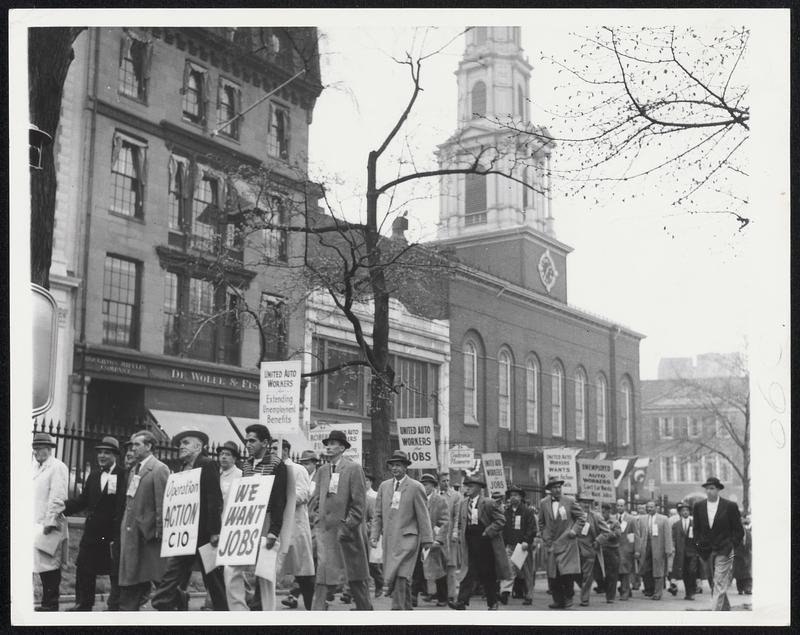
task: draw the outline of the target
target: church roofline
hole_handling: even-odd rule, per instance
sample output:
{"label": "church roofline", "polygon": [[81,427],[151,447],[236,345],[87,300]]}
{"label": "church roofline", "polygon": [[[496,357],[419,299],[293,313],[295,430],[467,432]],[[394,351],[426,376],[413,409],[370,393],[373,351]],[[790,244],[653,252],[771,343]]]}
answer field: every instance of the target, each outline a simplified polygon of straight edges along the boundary
{"label": "church roofline", "polygon": [[439,244],[449,246],[461,246],[485,244],[489,240],[526,235],[537,240],[545,243],[549,246],[568,254],[574,251],[572,247],[552,237],[526,226],[516,226],[514,227],[491,231],[484,231],[480,233],[449,238],[443,238],[436,241]]}

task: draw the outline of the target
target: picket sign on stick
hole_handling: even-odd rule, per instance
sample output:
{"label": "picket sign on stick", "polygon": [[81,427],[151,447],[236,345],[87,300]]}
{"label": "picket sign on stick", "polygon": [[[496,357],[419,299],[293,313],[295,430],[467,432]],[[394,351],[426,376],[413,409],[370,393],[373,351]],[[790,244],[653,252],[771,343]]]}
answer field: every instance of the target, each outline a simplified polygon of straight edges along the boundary
{"label": "picket sign on stick", "polygon": [[255,564],[258,552],[270,494],[274,483],[275,476],[254,475],[234,480],[223,515],[216,561],[217,565],[250,565]]}
{"label": "picket sign on stick", "polygon": [[193,555],[197,549],[199,522],[200,494],[200,480],[201,468],[196,468],[191,470],[173,473],[169,476],[165,490],[162,511],[162,538],[160,556],[165,557],[188,555]]}

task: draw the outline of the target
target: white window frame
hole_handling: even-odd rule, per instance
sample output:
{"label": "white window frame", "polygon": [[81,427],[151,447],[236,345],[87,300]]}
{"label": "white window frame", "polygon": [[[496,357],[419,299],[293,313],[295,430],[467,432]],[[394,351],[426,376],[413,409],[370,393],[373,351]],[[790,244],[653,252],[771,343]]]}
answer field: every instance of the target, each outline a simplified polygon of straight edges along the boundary
{"label": "white window frame", "polygon": [[[695,416],[689,416],[688,420],[687,431],[687,436],[690,438],[701,438],[703,429],[703,424],[702,419]],[[693,423],[697,430],[693,433]]]}
{"label": "white window frame", "polygon": [[658,417],[659,427],[659,433],[660,439],[665,440],[670,440],[674,439],[674,435],[675,425],[673,417]]}
{"label": "white window frame", "polygon": [[623,379],[621,386],[621,391],[623,398],[622,421],[622,434],[621,447],[629,446],[631,442],[631,430],[633,411],[632,403],[633,397],[633,390],[631,384],[627,379]]}
{"label": "white window frame", "polygon": [[607,426],[608,404],[607,396],[608,388],[607,380],[601,372],[597,377],[597,443],[607,443]]}
{"label": "white window frame", "polygon": [[586,439],[586,393],[587,379],[585,371],[581,368],[577,369],[575,376],[575,438],[582,441]]}
{"label": "white window frame", "polygon": [[[513,378],[512,367],[512,358],[510,352],[502,348],[498,354],[498,428],[507,430],[511,430],[511,423],[512,413],[511,409],[512,399],[512,382]],[[505,388],[505,395],[503,391]]]}
{"label": "white window frame", "polygon": [[563,415],[564,411],[564,370],[558,361],[553,365],[551,377],[551,428],[553,437],[564,437]]}
{"label": "white window frame", "polygon": [[537,359],[530,357],[526,363],[526,429],[528,433],[535,434],[539,432],[539,395],[540,369]]}
{"label": "white window frame", "polygon": [[[478,424],[477,414],[478,382],[478,349],[475,343],[471,340],[466,340],[463,347],[464,367],[463,389],[464,393],[464,415],[466,423],[476,425]],[[472,385],[468,386],[467,382],[468,378],[467,367],[467,363],[471,364],[470,374],[472,378]]]}

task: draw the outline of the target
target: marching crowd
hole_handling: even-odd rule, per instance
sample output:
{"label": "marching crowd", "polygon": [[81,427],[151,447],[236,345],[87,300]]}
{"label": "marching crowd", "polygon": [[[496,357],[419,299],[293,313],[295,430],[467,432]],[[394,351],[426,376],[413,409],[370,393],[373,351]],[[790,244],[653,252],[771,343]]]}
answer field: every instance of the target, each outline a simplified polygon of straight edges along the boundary
{"label": "marching crowd", "polygon": [[[486,483],[477,475],[466,475],[458,491],[451,486],[448,473],[422,475],[419,481],[407,474],[411,462],[403,451],[395,451],[386,463],[391,476],[373,488],[374,476],[343,455],[350,445],[344,433],[334,429],[324,441],[324,462],[312,451],[304,451],[294,463],[289,442],[273,440],[267,428],[257,423],[246,428],[247,457],[242,457],[235,442],[226,442],[217,449],[217,461],[206,455],[208,436],[200,430],[183,430],[173,437],[182,470],[201,469],[197,547],[218,545],[224,507],[233,483],[242,476],[275,476],[262,531],[263,548],[276,551],[277,581],[293,576],[294,583],[282,606],[326,611],[337,593],[356,610],[373,610],[373,597],[390,596],[392,610],[410,610],[422,601],[463,611],[473,598],[484,597],[490,611],[515,599],[532,606],[537,564],[546,570],[549,609],[573,607],[576,587],[580,607],[589,606],[593,588],[608,603],[628,601],[641,587],[644,597],[660,600],[665,590],[676,597],[681,580],[686,601],[703,591],[697,581],[708,581],[712,610],[729,610],[728,590],[734,576],[739,594],[753,592],[750,568],[752,542],[749,515],[742,520],[738,505],[718,495],[725,486],[713,476],[705,482],[706,500],[678,505],[669,517],[659,513],[653,500],[630,511],[624,500],[598,505],[588,496],[562,494],[563,481],[550,477],[537,507],[527,502],[524,489],[511,485],[503,496],[485,497]],[[96,447],[97,463],[77,498],[67,498],[68,468],[53,455],[54,439],[44,431],[33,435],[33,477],[35,497],[34,570],[41,577],[42,599],[37,611],[59,611],[61,572],[68,560],[68,515],[86,512],[77,559],[73,611],[93,611],[97,576],[110,576],[107,611],[137,611],[149,601],[155,610],[188,610],[188,581],[199,564],[205,586],[207,610],[276,610],[276,581],[255,575],[255,565],[223,565],[206,572],[199,554],[161,558],[162,506],[170,469],[153,454],[157,438],[145,429],[121,446],[115,437],[106,437]],[[286,495],[293,482],[295,495]]]}

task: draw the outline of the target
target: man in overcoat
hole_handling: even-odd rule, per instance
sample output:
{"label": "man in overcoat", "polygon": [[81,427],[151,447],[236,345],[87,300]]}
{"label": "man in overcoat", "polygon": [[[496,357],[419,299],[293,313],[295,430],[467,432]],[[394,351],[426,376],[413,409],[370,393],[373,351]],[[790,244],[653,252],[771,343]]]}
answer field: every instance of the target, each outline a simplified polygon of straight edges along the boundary
{"label": "man in overcoat", "polygon": [[[525,589],[523,605],[531,605],[535,581],[534,560],[534,542],[537,532],[537,520],[534,510],[525,503],[525,493],[523,489],[512,485],[507,489],[506,494],[508,504],[505,509],[505,524],[503,529],[504,541],[512,575],[508,578],[501,581],[500,592],[500,600],[503,604],[507,603],[513,589],[514,579],[521,576],[524,581]],[[526,558],[520,570],[511,560],[511,556],[519,543],[522,550],[526,552]]]}
{"label": "man in overcoat", "polygon": [[[383,576],[382,557],[382,544],[380,540],[375,548],[370,546],[369,553],[369,572],[374,584],[374,596],[377,598],[381,596],[384,584]],[[366,495],[366,506],[365,523],[368,536],[371,531],[372,522],[375,515],[375,508],[377,497],[377,492],[373,487],[374,478],[371,472],[365,471]]]}
{"label": "man in overcoat", "polygon": [[727,593],[732,577],[735,548],[741,544],[744,534],[739,510],[736,503],[723,498],[718,494],[725,486],[715,477],[709,477],[703,485],[707,498],[694,504],[692,516],[694,521],[695,539],[699,557],[705,560],[709,578],[709,583],[712,588],[711,610],[731,610]]}
{"label": "man in overcoat", "polygon": [[85,509],[86,515],[76,565],[75,590],[76,604],[68,611],[91,611],[95,601],[96,579],[97,575],[110,575],[110,591],[107,601],[107,610],[119,611],[119,534],[120,524],[125,505],[126,487],[126,470],[118,463],[120,456],[119,440],[107,435],[96,447],[98,469],[92,470],[78,498],[67,500],[65,514],[71,516]]}
{"label": "man in overcoat", "polygon": [[347,582],[357,610],[372,610],[368,582],[369,577],[366,529],[363,521],[366,505],[366,487],[363,468],[342,455],[350,446],[346,436],[341,430],[332,430],[324,441],[328,463],[320,467],[315,474],[316,488],[316,530],[318,561],[312,610],[327,610],[327,595],[333,593],[338,585]]}
{"label": "man in overcoat", "polygon": [[36,526],[34,533],[33,571],[39,574],[42,587],[41,605],[34,610],[38,611],[59,611],[61,571],[68,561],[68,527],[64,512],[68,486],[68,470],[65,464],[52,454],[56,444],[52,437],[43,431],[34,435],[32,445],[34,457],[33,466],[34,522]]}
{"label": "man in overcoat", "polygon": [[[201,562],[198,549],[207,544],[217,547],[221,525],[222,505],[219,471],[217,464],[203,453],[208,443],[207,433],[194,429],[183,429],[173,436],[172,443],[179,447],[179,459],[181,463],[181,471],[200,469],[198,532],[195,553],[190,555],[172,556],[165,558],[165,572],[152,597],[151,603],[154,609],[161,611],[170,610],[188,610],[188,595],[185,590],[196,562]],[[207,573],[201,563],[200,570],[214,610],[219,611],[227,611],[227,604],[223,569],[218,567]]]}
{"label": "man in overcoat", "polygon": [[438,482],[436,476],[429,473],[424,473],[420,480],[425,490],[426,501],[433,539],[429,552],[420,551],[414,570],[412,584],[412,606],[417,606],[417,593],[427,593],[428,585],[435,585],[435,592],[430,600],[436,602],[436,606],[443,607],[447,605],[447,587],[446,554],[447,543],[450,535],[450,523],[446,500],[437,491]]}
{"label": "man in overcoat", "polygon": [[626,511],[624,499],[618,499],[616,504],[617,514],[616,520],[620,527],[619,544],[619,567],[618,571],[619,583],[619,601],[628,601],[631,596],[632,583],[631,579],[635,572],[636,567],[634,554],[638,553],[640,548],[637,518]]}
{"label": "man in overcoat", "polygon": [[599,562],[603,559],[602,544],[608,540],[609,534],[609,527],[602,515],[593,510],[593,498],[587,495],[579,495],[578,500],[581,504],[586,515],[586,521],[577,536],[580,557],[581,575],[580,588],[581,586],[580,606],[585,607],[589,605],[591,590],[594,579],[594,572],[597,565],[601,570],[605,567],[599,567]]}
{"label": "man in overcoat", "polygon": [[[613,603],[617,592],[617,583],[619,575],[620,552],[620,541],[622,537],[621,525],[616,514],[612,514],[612,503],[604,502],[601,506],[602,519],[607,523],[609,530],[604,539],[598,541],[602,554],[604,568],[602,572],[603,582],[600,589],[605,592],[607,603]],[[597,559],[595,573],[600,562]]]}
{"label": "man in overcoat", "polygon": [[450,476],[448,471],[444,471],[439,476],[439,493],[445,500],[447,504],[450,528],[445,544],[447,579],[447,600],[455,601],[458,590],[458,578],[456,573],[461,566],[461,550],[459,542],[460,536],[458,524],[459,520],[460,506],[462,498],[461,494],[450,486]]}
{"label": "man in overcoat", "polygon": [[119,578],[121,611],[139,611],[143,597],[149,594],[152,582],[160,581],[165,571],[165,562],[160,556],[162,525],[162,511],[165,488],[169,475],[169,468],[152,454],[157,440],[148,429],[133,433],[131,440],[136,462],[128,475],[125,507],[120,530],[120,563]]}
{"label": "man in overcoat", "polygon": [[645,515],[639,519],[640,542],[639,567],[644,586],[644,596],[657,600],[661,599],[664,586],[664,581],[669,569],[669,562],[673,554],[673,547],[672,534],[668,519],[665,515],[656,513],[656,505],[654,501],[648,501],[645,506]]}
{"label": "man in overcoat", "polygon": [[683,579],[686,600],[693,600],[697,584],[698,564],[698,557],[695,544],[693,519],[691,518],[689,505],[682,502],[677,505],[679,520],[672,525],[672,536],[675,553],[670,574],[670,579]]}
{"label": "man in overcoat", "polygon": [[382,482],[378,489],[370,537],[370,545],[376,548],[379,536],[383,542],[384,581],[387,593],[392,599],[392,610],[412,610],[411,580],[421,547],[428,548],[433,540],[424,487],[406,473],[411,462],[403,451],[396,450],[386,462],[393,477]]}
{"label": "man in overcoat", "polygon": [[539,534],[547,553],[547,575],[553,601],[548,607],[554,609],[563,609],[572,606],[573,586],[580,578],[581,573],[580,558],[577,536],[582,529],[587,519],[586,514],[572,497],[562,494],[563,481],[551,476],[544,488],[549,494],[541,499],[539,507]]}
{"label": "man in overcoat", "polygon": [[456,602],[450,602],[449,606],[456,610],[465,610],[478,582],[483,586],[489,611],[499,609],[497,595],[498,581],[510,577],[511,573],[509,567],[502,533],[505,522],[505,516],[500,506],[491,498],[482,496],[481,491],[487,485],[477,476],[471,476],[464,479],[463,486],[466,490],[462,500],[459,515],[460,543],[466,546],[462,567],[466,567],[466,573],[461,582]]}
{"label": "man in overcoat", "polygon": [[752,595],[752,537],[751,522],[749,514],[743,516],[742,524],[744,529],[743,540],[739,547],[735,549],[734,566],[734,576],[738,593],[748,595]]}

